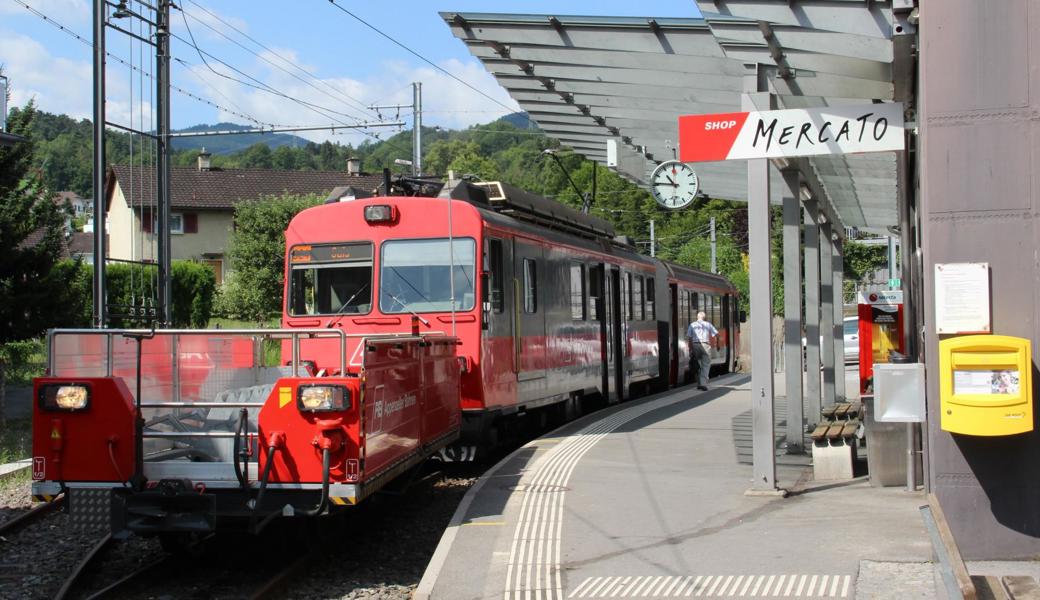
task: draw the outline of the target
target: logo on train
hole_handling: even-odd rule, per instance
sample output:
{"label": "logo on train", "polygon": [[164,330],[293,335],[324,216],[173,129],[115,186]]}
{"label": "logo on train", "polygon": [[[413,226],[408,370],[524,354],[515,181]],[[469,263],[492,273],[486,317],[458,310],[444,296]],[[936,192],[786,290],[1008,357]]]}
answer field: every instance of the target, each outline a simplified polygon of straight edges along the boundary
{"label": "logo on train", "polygon": [[376,418],[381,418],[385,415],[388,416],[412,406],[416,404],[416,397],[414,393],[410,393],[401,396],[394,400],[390,401],[386,401],[380,400],[375,403],[375,414]]}

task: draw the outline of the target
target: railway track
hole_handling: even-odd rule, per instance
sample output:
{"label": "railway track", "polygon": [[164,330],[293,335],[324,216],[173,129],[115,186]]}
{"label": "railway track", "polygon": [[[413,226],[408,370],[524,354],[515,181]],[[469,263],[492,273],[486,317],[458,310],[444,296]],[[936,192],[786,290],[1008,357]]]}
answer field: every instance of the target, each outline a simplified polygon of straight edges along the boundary
{"label": "railway track", "polygon": [[0,537],[4,537],[12,535],[24,528],[36,522],[45,516],[62,507],[64,503],[64,495],[59,495],[50,501],[36,506],[14,518],[6,521],[0,525]]}

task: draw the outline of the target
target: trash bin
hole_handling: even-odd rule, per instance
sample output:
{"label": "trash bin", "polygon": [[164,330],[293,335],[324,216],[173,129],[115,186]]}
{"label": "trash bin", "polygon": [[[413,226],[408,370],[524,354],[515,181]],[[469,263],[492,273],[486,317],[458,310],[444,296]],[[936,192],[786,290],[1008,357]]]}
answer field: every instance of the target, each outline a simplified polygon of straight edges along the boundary
{"label": "trash bin", "polygon": [[[908,437],[914,426],[924,418],[924,365],[913,363],[904,355],[892,351],[889,364],[882,363],[874,366],[874,395],[862,397],[869,477],[872,486],[907,486],[907,459]],[[918,463],[916,470],[918,485],[921,479],[920,453],[914,456]]]}

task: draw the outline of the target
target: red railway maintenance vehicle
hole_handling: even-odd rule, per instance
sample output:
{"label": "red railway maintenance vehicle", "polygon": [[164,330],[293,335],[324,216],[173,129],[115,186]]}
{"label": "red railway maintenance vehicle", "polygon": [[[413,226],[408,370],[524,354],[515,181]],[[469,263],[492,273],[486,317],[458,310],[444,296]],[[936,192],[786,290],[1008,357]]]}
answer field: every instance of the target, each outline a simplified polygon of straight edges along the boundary
{"label": "red railway maintenance vehicle", "polygon": [[[389,196],[332,203],[301,211],[287,227],[282,330],[56,330],[49,333],[49,375],[34,382],[33,495],[42,500],[66,492],[72,518],[109,523],[114,533],[159,534],[172,541],[225,526],[257,530],[275,517],[321,515],[359,502],[436,452],[448,459],[473,459],[477,446],[490,445],[524,413],[570,419],[588,397],[614,403],[639,393],[680,384],[691,376],[684,327],[702,309],[721,331],[712,350],[713,368],[725,372],[735,367],[738,318],[736,291],[724,278],[640,255],[604,221],[503,184],[463,182],[441,197]],[[280,348],[281,363],[271,367],[263,357],[273,346]]]}

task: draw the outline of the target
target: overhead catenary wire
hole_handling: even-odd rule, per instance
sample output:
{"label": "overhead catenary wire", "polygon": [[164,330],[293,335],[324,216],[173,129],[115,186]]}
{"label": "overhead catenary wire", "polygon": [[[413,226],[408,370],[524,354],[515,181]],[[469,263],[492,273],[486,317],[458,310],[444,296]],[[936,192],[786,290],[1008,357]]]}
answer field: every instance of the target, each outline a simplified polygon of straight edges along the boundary
{"label": "overhead catenary wire", "polygon": [[[193,0],[187,0],[192,4],[221,23],[280,60],[315,81],[323,84],[327,88],[345,100],[339,100],[347,104],[353,103],[355,108],[367,110],[366,106],[358,99],[336,88],[302,68],[294,62],[288,59],[218,15]],[[191,17],[203,25],[261,59],[315,89],[320,89],[315,85],[304,80],[298,76],[275,64],[270,60],[262,55],[246,47],[192,14],[186,13]],[[184,8],[179,8],[185,13]],[[328,93],[322,92],[330,97]]]}
{"label": "overhead catenary wire", "polygon": [[[335,0],[328,0],[332,5],[394,44],[461,84],[498,105],[512,112],[516,112],[513,108],[483,91],[437,64],[360,17],[351,11],[338,4]],[[530,120],[530,117],[525,115],[526,119]]]}
{"label": "overhead catenary wire", "polygon": [[[22,0],[12,0],[22,6],[39,18],[73,38],[87,46],[93,48],[93,42],[83,37],[53,18],[45,14]],[[170,84],[171,89],[187,97],[217,109],[250,121],[265,125],[272,125],[245,114],[240,113],[193,93],[173,84]],[[113,53],[105,51],[107,57],[129,68],[134,72],[144,73],[140,68],[129,63]],[[149,79],[154,79],[154,75],[148,74],[143,75]]]}

